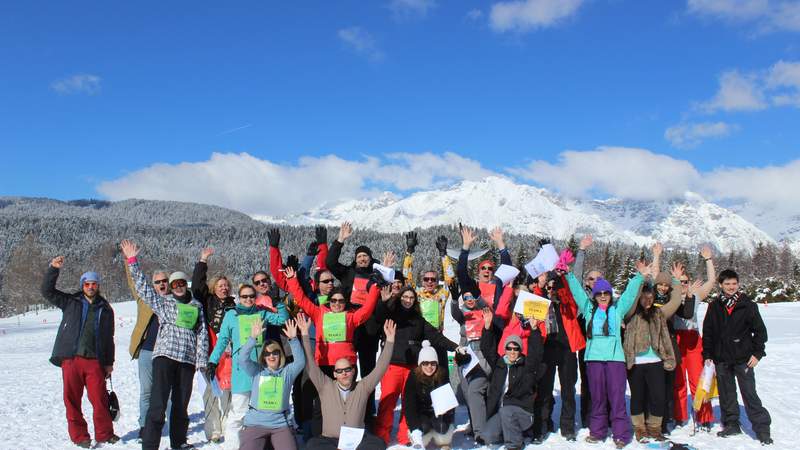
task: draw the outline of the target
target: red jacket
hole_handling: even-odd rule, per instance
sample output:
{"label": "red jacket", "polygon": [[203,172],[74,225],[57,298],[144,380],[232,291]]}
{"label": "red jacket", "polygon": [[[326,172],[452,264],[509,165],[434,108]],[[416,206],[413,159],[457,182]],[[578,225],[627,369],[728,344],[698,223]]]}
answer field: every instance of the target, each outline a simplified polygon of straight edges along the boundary
{"label": "red jacket", "polygon": [[[288,292],[287,281],[284,273],[282,270],[282,255],[279,248],[270,246],[269,249],[269,265],[271,274],[275,284],[281,289]],[[317,270],[320,271],[327,270],[325,263],[325,259],[328,253],[328,244],[318,245],[319,252],[316,258],[317,266],[318,264]],[[312,278],[311,283],[312,289],[316,289]],[[307,276],[311,277],[310,272]]]}
{"label": "red jacket", "polygon": [[556,292],[561,302],[560,308],[563,326],[568,338],[571,352],[576,352],[586,348],[586,342],[580,325],[577,319],[578,313],[577,305],[567,283],[566,277],[562,274],[560,282],[561,287]]}
{"label": "red jacket", "polygon": [[[527,356],[528,337],[530,336],[530,327],[526,328],[522,328],[522,325],[516,315],[512,315],[511,319],[503,330],[502,336],[498,344],[497,351],[499,356],[505,355],[505,341],[508,336],[516,334],[521,338],[522,344],[522,353]],[[544,322],[540,322],[538,326],[542,336],[546,336],[546,327]],[[543,337],[542,342],[544,343],[545,339]]]}
{"label": "red jacket", "polygon": [[368,289],[367,301],[363,306],[354,311],[346,311],[345,319],[346,323],[346,340],[341,342],[326,342],[323,326],[324,314],[331,312],[328,305],[318,306],[306,297],[297,279],[294,277],[288,280],[287,290],[292,296],[296,304],[313,320],[316,330],[316,343],[315,360],[319,366],[333,366],[339,358],[348,358],[352,364],[356,364],[357,359],[355,349],[352,342],[355,329],[369,319],[375,308],[380,295],[380,288],[373,282]]}

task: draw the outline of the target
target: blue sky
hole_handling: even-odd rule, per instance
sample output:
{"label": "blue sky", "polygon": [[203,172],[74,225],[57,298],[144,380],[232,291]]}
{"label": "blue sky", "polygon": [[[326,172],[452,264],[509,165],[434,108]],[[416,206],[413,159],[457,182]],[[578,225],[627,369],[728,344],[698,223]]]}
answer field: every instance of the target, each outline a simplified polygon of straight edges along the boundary
{"label": "blue sky", "polygon": [[[713,174],[721,180],[747,172],[755,183],[773,172],[797,180],[800,134],[800,1],[704,0],[653,2],[626,0],[541,0],[507,1],[384,0],[380,1],[210,3],[206,2],[6,2],[0,15],[2,71],[0,78],[0,146],[10,169],[0,182],[0,195],[44,196],[63,199],[144,197],[207,201],[259,213],[304,211],[319,199],[333,200],[310,191],[294,197],[284,192],[300,183],[328,178],[349,187],[330,194],[341,199],[387,189],[402,193],[493,173],[573,194],[627,195],[628,189],[610,189],[600,184],[569,185],[551,176],[555,167],[570,173],[569,150],[600,158],[596,170],[623,170],[627,157],[646,163],[661,156],[682,176],[695,178],[652,196],[664,197],[684,189],[697,190],[698,180]],[[248,207],[258,201],[230,191],[267,188],[265,206]],[[442,169],[430,175],[417,166],[415,155]],[[291,178],[262,186],[239,174],[260,178]],[[766,191],[753,198],[743,190],[735,195],[754,202],[770,197]],[[703,193],[715,199],[727,198],[718,187]],[[422,179],[413,183],[397,179],[397,173]],[[341,173],[327,175],[325,167],[341,167]]]}

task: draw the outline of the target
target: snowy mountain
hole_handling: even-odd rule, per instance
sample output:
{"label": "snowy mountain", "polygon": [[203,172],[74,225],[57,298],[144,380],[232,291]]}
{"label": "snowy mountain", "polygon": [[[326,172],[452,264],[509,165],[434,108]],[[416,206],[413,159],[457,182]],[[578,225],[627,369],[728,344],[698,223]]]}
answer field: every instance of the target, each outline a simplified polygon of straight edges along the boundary
{"label": "snowy mountain", "polygon": [[418,192],[403,198],[387,192],[380,197],[363,200],[351,200],[333,205],[325,205],[303,213],[279,218],[255,217],[260,220],[300,225],[320,224],[337,225],[347,219],[358,226],[388,232],[395,232],[459,222],[482,227],[500,226],[511,232],[567,239],[573,234],[582,235],[591,232],[598,240],[632,242],[645,245],[657,240],[668,246],[690,248],[708,242],[724,253],[732,250],[751,252],[759,242],[775,243],[775,239],[734,212],[707,201],[694,193],[687,193],[683,199],[670,201],[588,200],[571,199],[554,194],[544,189],[517,183],[501,177],[488,177],[480,181],[463,181],[447,189]]}

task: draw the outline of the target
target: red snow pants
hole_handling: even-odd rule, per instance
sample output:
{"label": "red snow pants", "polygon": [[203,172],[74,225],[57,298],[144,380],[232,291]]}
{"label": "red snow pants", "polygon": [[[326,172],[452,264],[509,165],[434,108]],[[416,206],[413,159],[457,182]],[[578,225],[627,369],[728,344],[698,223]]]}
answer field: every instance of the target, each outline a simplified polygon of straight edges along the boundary
{"label": "red snow pants", "polygon": [[[394,416],[394,411],[398,399],[401,395],[404,389],[406,381],[411,371],[415,367],[408,365],[390,364],[380,383],[381,396],[380,397],[377,417],[375,423],[375,434],[389,445]],[[408,429],[403,411],[401,409],[401,415],[398,429],[397,438],[399,444],[404,445],[409,443]]]}
{"label": "red snow pants", "polygon": [[[702,371],[704,362],[702,355],[702,338],[697,330],[677,330],[677,341],[682,361],[676,366],[674,388],[674,418],[676,422],[686,422],[688,418],[688,412],[687,401],[687,385],[686,380],[688,374],[688,385],[692,395],[696,392],[696,385]],[[696,414],[696,423],[710,423],[714,421],[711,405],[707,401]]]}
{"label": "red snow pants", "polygon": [[91,439],[81,408],[83,393],[85,388],[93,410],[93,418],[96,441],[101,442],[110,439],[114,434],[112,420],[108,408],[108,395],[105,385],[105,372],[97,359],[90,359],[77,356],[62,360],[63,394],[70,438],[75,444]]}

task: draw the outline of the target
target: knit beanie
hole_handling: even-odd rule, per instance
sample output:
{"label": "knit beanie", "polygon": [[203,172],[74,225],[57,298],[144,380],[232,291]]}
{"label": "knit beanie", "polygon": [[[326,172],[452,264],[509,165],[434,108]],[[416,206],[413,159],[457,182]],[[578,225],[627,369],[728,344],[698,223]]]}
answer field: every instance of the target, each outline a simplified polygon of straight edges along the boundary
{"label": "knit beanie", "polygon": [[355,256],[359,256],[357,255],[361,253],[366,253],[371,259],[372,257],[372,253],[370,248],[364,245],[359,245],[355,250]]}
{"label": "knit beanie", "polygon": [[670,286],[672,282],[672,277],[670,273],[666,272],[661,272],[656,276],[655,281],[655,285],[662,284],[666,284],[664,285]]}
{"label": "knit beanie", "polygon": [[418,360],[418,365],[420,365],[425,361],[429,361],[438,362],[438,356],[436,351],[431,345],[430,341],[424,340],[422,343],[422,347],[419,353]]}
{"label": "knit beanie", "polygon": [[85,282],[95,282],[99,284],[100,282],[100,276],[96,272],[90,271],[89,272],[85,272],[80,278],[80,283],[81,287]]}
{"label": "knit beanie", "polygon": [[613,289],[610,283],[605,279],[600,277],[595,280],[595,283],[592,289],[592,298],[596,297],[599,293],[604,292],[608,292],[613,294]]}
{"label": "knit beanie", "polygon": [[508,345],[510,343],[514,343],[521,348],[522,348],[522,341],[520,337],[519,336],[515,334],[510,334],[512,335],[507,336],[506,341],[505,339],[504,347]]}

